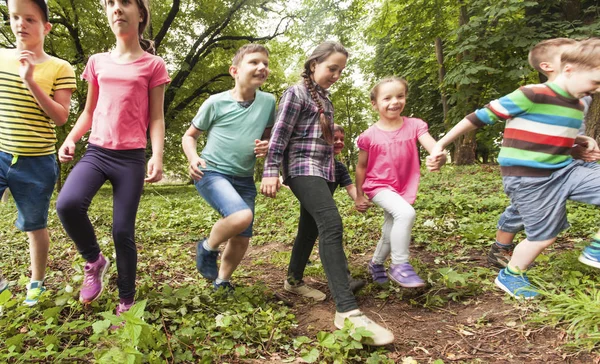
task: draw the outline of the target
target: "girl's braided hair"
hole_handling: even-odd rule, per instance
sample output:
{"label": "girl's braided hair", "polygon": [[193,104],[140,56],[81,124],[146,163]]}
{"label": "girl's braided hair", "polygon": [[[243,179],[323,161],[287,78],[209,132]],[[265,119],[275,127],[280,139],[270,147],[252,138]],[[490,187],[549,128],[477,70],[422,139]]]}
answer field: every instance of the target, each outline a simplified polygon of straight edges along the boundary
{"label": "girl's braided hair", "polygon": [[330,121],[326,118],[323,104],[315,88],[311,77],[313,73],[311,66],[314,64],[318,64],[324,62],[332,53],[341,53],[348,57],[348,53],[341,43],[330,41],[326,41],[317,46],[304,64],[304,69],[301,75],[313,101],[317,104],[321,129],[322,131],[323,137],[328,144],[333,144],[333,133],[332,133]]}

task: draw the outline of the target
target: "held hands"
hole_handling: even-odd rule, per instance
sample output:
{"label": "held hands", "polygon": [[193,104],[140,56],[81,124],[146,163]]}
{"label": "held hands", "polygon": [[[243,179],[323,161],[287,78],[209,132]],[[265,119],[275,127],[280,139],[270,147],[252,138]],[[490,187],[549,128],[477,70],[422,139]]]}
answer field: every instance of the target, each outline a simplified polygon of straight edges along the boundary
{"label": "held hands", "polygon": [[25,83],[30,83],[33,79],[33,72],[35,67],[34,58],[35,56],[33,52],[26,50],[21,50],[18,60],[20,63],[19,74],[21,78]]}
{"label": "held hands", "polygon": [[65,140],[59,149],[58,153],[59,161],[62,163],[66,163],[72,161],[75,153],[76,146],[74,142],[70,140]]}
{"label": "held hands", "polygon": [[446,163],[446,152],[440,144],[436,144],[432,150],[431,149],[430,155],[426,157],[426,167],[430,172],[439,171],[442,166]]}
{"label": "held hands", "polygon": [[580,144],[578,144],[571,149],[571,155],[574,159],[578,159],[582,160],[586,162],[594,162],[600,160],[600,150],[588,150],[587,147]]}
{"label": "held hands", "polygon": [[262,180],[260,188],[260,192],[264,195],[268,197],[275,198],[277,192],[281,186],[279,179],[279,177],[264,177]]}
{"label": "held hands", "polygon": [[356,210],[362,213],[366,212],[367,210],[372,204],[364,195],[360,196],[357,196],[356,200],[355,201],[355,206]]}
{"label": "held hands", "polygon": [[189,161],[188,169],[189,175],[192,179],[197,181],[201,179],[203,177],[203,173],[201,169],[198,167],[206,168],[206,164],[205,160],[204,160],[198,156],[195,157],[195,158]]}
{"label": "held hands", "polygon": [[152,183],[157,182],[161,180],[163,175],[163,167],[162,158],[156,156],[152,156],[148,162],[147,169],[147,173],[148,177],[144,181],[148,183]]}
{"label": "held hands", "polygon": [[255,139],[255,145],[254,152],[257,158],[263,157],[266,156],[268,149],[268,141],[266,140],[262,141],[264,140]]}

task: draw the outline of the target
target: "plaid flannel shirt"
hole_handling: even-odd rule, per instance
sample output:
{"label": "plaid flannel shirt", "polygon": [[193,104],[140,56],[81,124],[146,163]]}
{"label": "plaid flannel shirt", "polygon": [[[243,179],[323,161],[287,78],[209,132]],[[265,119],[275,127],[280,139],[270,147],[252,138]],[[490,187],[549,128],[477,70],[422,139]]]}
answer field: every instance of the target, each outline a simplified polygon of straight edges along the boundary
{"label": "plaid flannel shirt", "polygon": [[[306,176],[314,176],[321,177],[328,181],[335,181],[335,175],[333,145],[328,144],[323,138],[322,131],[320,126],[318,105],[313,101],[308,90],[304,84],[297,84],[287,89],[282,96],[279,104],[277,116],[270,141],[268,153],[265,160],[263,177],[277,177],[279,173],[279,166],[282,165],[282,173],[284,181],[289,177]],[[323,105],[326,117],[330,122],[331,135],[333,135],[333,106],[328,96],[328,92],[320,87],[314,84]]]}

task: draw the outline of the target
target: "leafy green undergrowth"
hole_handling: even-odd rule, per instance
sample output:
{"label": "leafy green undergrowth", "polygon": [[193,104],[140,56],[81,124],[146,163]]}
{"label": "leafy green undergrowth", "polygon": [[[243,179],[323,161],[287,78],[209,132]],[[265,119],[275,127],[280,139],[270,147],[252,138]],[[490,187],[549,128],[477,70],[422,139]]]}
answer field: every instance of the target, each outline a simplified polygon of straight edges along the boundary
{"label": "leafy green undergrowth", "polygon": [[[208,234],[218,215],[200,199],[193,186],[146,186],[138,214],[136,237],[138,248],[137,307],[125,316],[125,324],[111,331],[117,299],[114,263],[110,268],[108,288],[100,300],[84,308],[76,299],[82,279],[83,261],[60,225],[53,204],[50,209],[49,226],[52,242],[47,280],[48,291],[38,306],[30,309],[21,305],[28,274],[29,257],[26,236],[15,228],[16,208],[12,201],[0,205],[0,269],[13,285],[0,295],[0,362],[93,360],[101,362],[233,362],[277,357],[290,362],[302,358],[308,362],[391,362],[385,350],[362,346],[359,342],[366,333],[353,333],[348,328],[307,337],[296,329],[297,321],[292,311],[279,301],[264,284],[254,282],[253,269],[278,269],[285,272],[297,226],[298,204],[290,190],[282,189],[276,199],[257,197],[254,246],[277,244],[278,248],[256,258],[233,276],[238,288],[233,296],[215,295],[209,283],[199,278],[195,269],[195,242]],[[468,304],[487,291],[494,290],[495,270],[485,267],[485,256],[494,237],[497,218],[509,202],[503,194],[498,168],[485,166],[461,167],[446,166],[441,173],[424,174],[416,206],[417,218],[413,231],[414,248],[411,261],[420,275],[428,281],[429,287],[413,294],[392,285],[383,287],[367,286],[360,294],[382,302],[392,297],[419,307],[442,307],[451,302]],[[534,314],[528,317],[533,323],[565,328],[575,349],[595,349],[598,342],[600,313],[597,271],[577,262],[578,252],[598,226],[597,210],[593,207],[568,203],[569,217],[572,227],[560,237],[556,245],[539,258],[530,276],[543,290],[544,298],[534,303]],[[344,224],[345,248],[352,262],[371,255],[379,238],[383,218],[381,209],[374,207],[364,214],[357,213],[344,190],[335,195]],[[110,258],[114,253],[111,235],[112,215],[111,190],[105,186],[96,196],[89,213],[103,252]],[[325,277],[320,261],[314,259],[306,274],[321,279]],[[352,274],[367,278],[366,265],[351,264]]]}

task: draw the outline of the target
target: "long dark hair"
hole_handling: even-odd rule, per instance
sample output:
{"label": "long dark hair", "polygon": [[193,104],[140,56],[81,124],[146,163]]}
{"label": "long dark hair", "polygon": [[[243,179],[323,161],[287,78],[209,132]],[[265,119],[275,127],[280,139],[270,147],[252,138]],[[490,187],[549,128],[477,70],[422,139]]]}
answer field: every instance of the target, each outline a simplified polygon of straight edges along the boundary
{"label": "long dark hair", "polygon": [[314,64],[319,64],[326,60],[332,53],[341,53],[348,57],[349,55],[348,51],[345,49],[341,43],[331,41],[327,41],[318,45],[304,63],[304,69],[301,75],[306,86],[313,100],[318,106],[320,117],[319,115],[320,124],[324,139],[327,143],[332,144],[333,142],[333,135],[330,121],[325,116],[323,104],[314,87],[313,81],[311,77],[313,73],[311,66]]}

